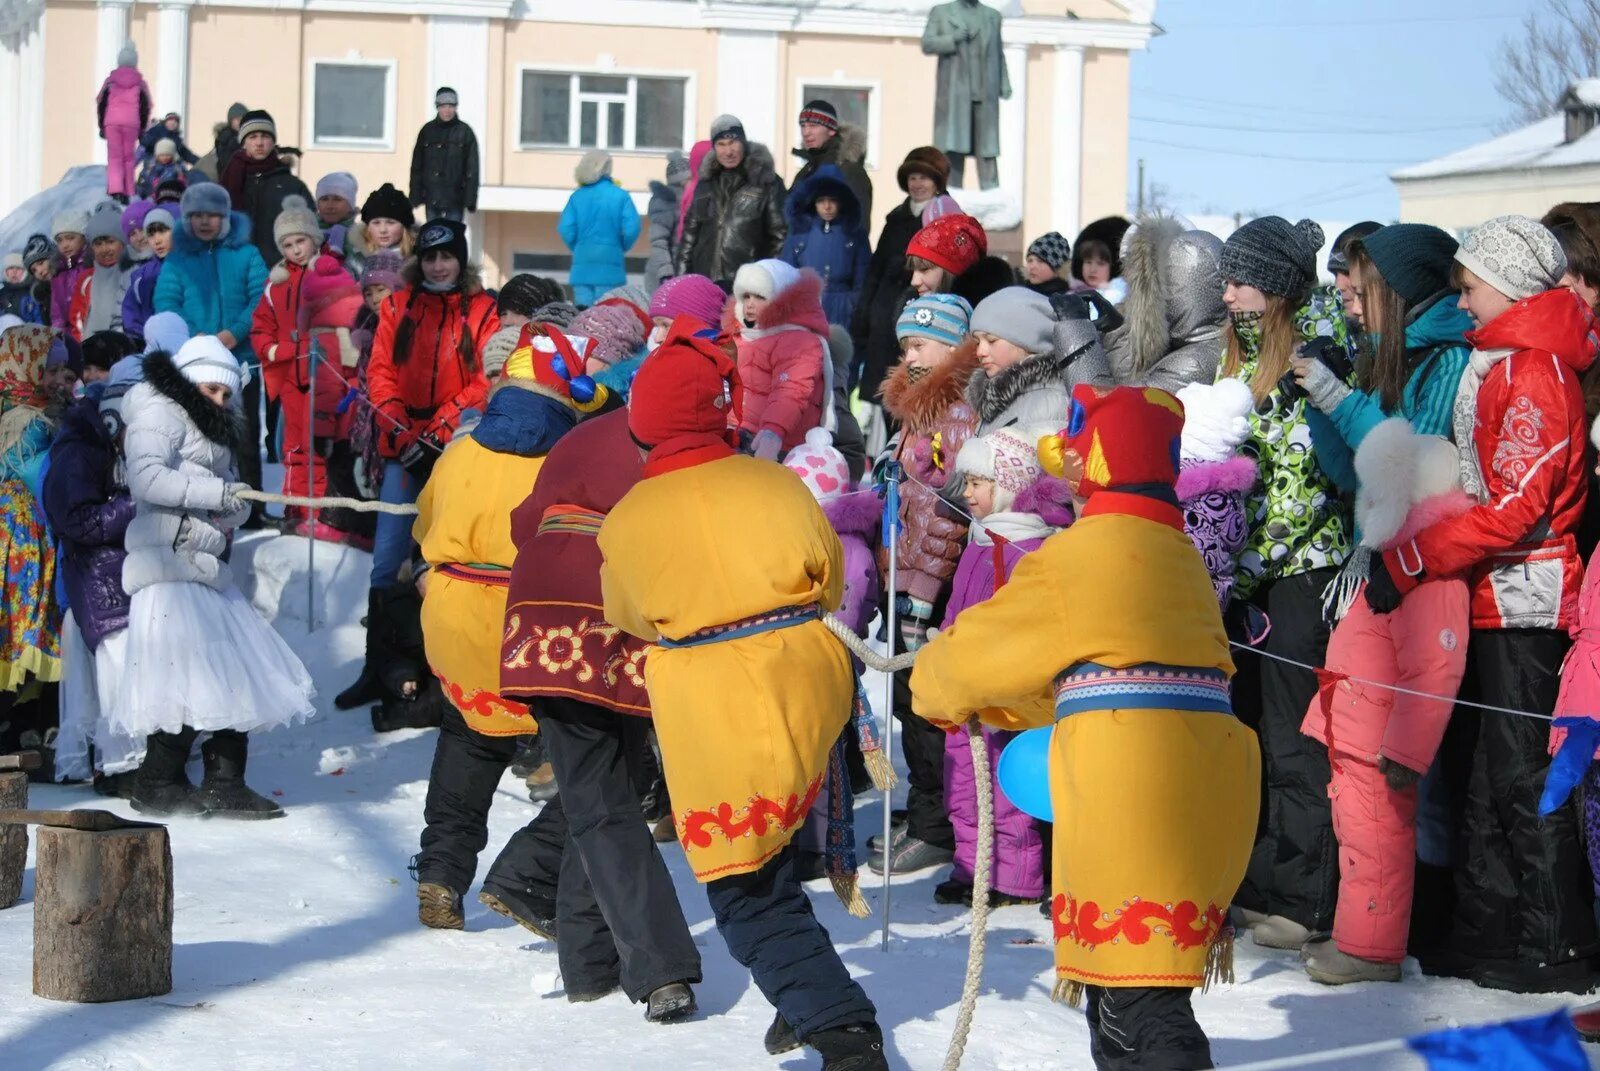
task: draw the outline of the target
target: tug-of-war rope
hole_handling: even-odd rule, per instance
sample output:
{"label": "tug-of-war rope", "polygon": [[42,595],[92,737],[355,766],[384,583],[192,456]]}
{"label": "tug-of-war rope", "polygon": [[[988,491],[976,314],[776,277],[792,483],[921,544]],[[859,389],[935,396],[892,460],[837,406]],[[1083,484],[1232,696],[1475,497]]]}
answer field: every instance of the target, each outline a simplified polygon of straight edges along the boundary
{"label": "tug-of-war rope", "polygon": [[[974,766],[979,821],[975,860],[968,960],[955,1024],[942,1071],[958,1071],[973,1021],[984,964],[994,839],[994,802],[988,751],[979,722],[975,716],[964,725]],[[1550,721],[1553,715],[1492,705],[1423,692],[1388,683],[1331,671],[1230,639],[1230,647],[1316,674],[1320,681],[1328,677],[1374,687],[1417,698],[1435,700],[1484,711]],[[343,497],[307,497],[245,489],[237,496],[244,501],[314,509],[331,508],[405,516],[418,514],[416,504],[383,502]],[[824,612],[821,619],[833,635],[868,668],[891,675],[912,668],[917,652],[881,654],[838,617]],[[1340,1057],[1404,1050],[1406,1043],[1400,1040],[1249,1064],[1250,1069],[1305,1067]],[[844,497],[871,495],[885,499],[885,541],[892,563],[897,556],[898,508],[898,493],[891,475],[881,486],[847,493]],[[986,525],[943,493],[895,465],[895,474],[918,484],[974,526],[994,535]],[[885,833],[885,848],[883,941],[887,950],[889,889],[892,875],[892,837]],[[873,781],[883,791],[887,831],[893,770],[885,776],[874,770]],[[353,389],[352,397],[379,417],[393,421]],[[997,537],[995,545],[1020,557],[1029,552]],[[892,726],[892,710],[885,710],[886,725]],[[889,636],[888,648],[892,653],[895,637]],[[885,752],[891,738],[885,733]]]}

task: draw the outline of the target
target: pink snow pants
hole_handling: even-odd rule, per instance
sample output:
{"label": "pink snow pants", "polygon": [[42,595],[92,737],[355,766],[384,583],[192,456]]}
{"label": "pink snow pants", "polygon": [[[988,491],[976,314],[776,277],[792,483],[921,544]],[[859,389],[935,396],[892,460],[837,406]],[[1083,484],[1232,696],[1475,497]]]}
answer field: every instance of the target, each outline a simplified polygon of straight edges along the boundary
{"label": "pink snow pants", "polygon": [[[1377,766],[1382,757],[1423,774],[1431,766],[1447,725],[1465,671],[1469,618],[1469,591],[1463,579],[1429,580],[1406,595],[1399,608],[1389,615],[1373,614],[1361,593],[1331,635],[1325,662],[1327,669],[1355,677],[1332,686],[1325,706],[1322,692],[1312,700],[1301,731],[1329,746],[1333,777],[1329,786],[1335,834],[1339,845],[1340,884],[1332,936],[1338,948],[1349,954],[1381,962],[1399,963],[1405,956],[1414,879],[1417,788],[1394,793]],[[1407,695],[1380,685],[1388,684],[1426,695]]]}
{"label": "pink snow pants", "polygon": [[108,125],[105,129],[107,145],[107,194],[132,197],[135,189],[134,172],[134,158],[140,132],[136,126]]}
{"label": "pink snow pants", "polygon": [[[1019,898],[1041,898],[1045,893],[1044,840],[1040,823],[1015,807],[1005,796],[993,777],[1002,749],[1018,734],[984,727],[983,733],[989,757],[994,805],[995,835],[992,881],[994,890]],[[946,737],[944,763],[945,804],[954,832],[956,843],[952,879],[965,884],[972,883],[978,838],[978,808],[975,775],[968,735],[964,730]]]}

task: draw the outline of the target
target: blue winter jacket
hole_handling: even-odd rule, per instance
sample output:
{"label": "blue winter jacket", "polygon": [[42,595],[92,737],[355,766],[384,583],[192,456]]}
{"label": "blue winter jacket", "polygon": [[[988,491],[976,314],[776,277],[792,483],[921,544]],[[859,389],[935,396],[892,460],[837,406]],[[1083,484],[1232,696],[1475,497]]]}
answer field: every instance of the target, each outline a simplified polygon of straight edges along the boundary
{"label": "blue winter jacket", "polygon": [[243,362],[255,363],[249,340],[253,312],[266,287],[268,270],[251,239],[251,225],[246,214],[231,211],[228,226],[221,238],[207,243],[194,238],[186,224],[175,232],[173,249],[164,262],[156,287],[154,312],[172,311],[184,318],[192,335],[215,334],[227,329],[237,341],[232,353]]}
{"label": "blue winter jacket", "polygon": [[[870,241],[862,219],[859,200],[838,166],[824,165],[794,189],[784,209],[790,227],[779,258],[798,268],[811,267],[825,282],[822,305],[829,323],[849,327],[857,300],[868,273],[871,256]],[[833,222],[821,222],[814,209],[818,197],[833,197],[840,206]]]}
{"label": "blue winter jacket", "polygon": [[155,306],[155,292],[165,259],[152,257],[134,268],[122,305],[122,332],[142,344],[144,333],[144,324],[157,310]]}
{"label": "blue winter jacket", "polygon": [[1418,434],[1453,437],[1453,406],[1459,382],[1468,362],[1472,348],[1463,337],[1473,326],[1468,314],[1457,307],[1458,294],[1452,290],[1425,306],[1405,328],[1407,352],[1420,360],[1403,389],[1397,413],[1385,411],[1381,394],[1375,391],[1353,390],[1326,419],[1337,435],[1314,436],[1319,463],[1342,489],[1353,492],[1358,484],[1354,468],[1354,454],[1368,433],[1390,416],[1404,417]]}
{"label": "blue winter jacket", "polygon": [[614,184],[610,176],[602,176],[596,182],[577,188],[569,198],[558,223],[558,233],[572,252],[570,282],[573,286],[616,287],[626,283],[624,254],[633,245],[641,232],[640,216],[629,193]]}

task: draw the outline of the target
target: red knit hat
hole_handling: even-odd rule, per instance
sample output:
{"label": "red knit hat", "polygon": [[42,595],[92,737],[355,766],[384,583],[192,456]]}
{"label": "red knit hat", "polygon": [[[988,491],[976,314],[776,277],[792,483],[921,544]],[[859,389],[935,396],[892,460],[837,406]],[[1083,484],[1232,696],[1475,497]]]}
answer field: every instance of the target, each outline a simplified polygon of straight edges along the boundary
{"label": "red knit hat", "polygon": [[922,228],[911,240],[906,250],[906,257],[919,257],[957,276],[963,274],[987,254],[987,237],[980,223],[970,215],[954,214],[940,217]]}
{"label": "red knit hat", "polygon": [[307,325],[313,328],[335,329],[352,327],[364,303],[362,290],[336,257],[329,255],[318,255],[308,266],[301,284],[299,310]]}
{"label": "red knit hat", "polygon": [[1041,439],[1039,446],[1041,464],[1051,474],[1065,479],[1078,499],[1088,499],[1095,491],[1144,485],[1175,485],[1178,476],[1180,443],[1184,420],[1183,405],[1171,394],[1160,389],[1123,386],[1108,389],[1081,384],[1072,389],[1068,427],[1059,434]]}
{"label": "red knit hat", "polygon": [[720,346],[695,334],[705,326],[689,315],[676,318],[660,347],[643,362],[633,382],[629,405],[629,429],[637,443],[651,448],[677,438],[694,437],[732,441],[729,427],[736,427],[740,406],[735,362]]}

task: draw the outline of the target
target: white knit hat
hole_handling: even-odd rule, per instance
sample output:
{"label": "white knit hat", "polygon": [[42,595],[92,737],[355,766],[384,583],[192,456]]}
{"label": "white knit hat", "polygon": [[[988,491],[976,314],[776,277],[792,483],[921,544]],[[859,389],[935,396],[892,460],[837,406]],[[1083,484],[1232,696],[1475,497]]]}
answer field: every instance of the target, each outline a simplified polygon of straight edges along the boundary
{"label": "white knit hat", "polygon": [[993,513],[1009,511],[1018,495],[1040,479],[1043,474],[1037,451],[1038,440],[1053,430],[1042,426],[1031,432],[1025,427],[1000,429],[979,437],[969,438],[962,446],[956,458],[956,471],[962,475],[991,480],[995,483]]}
{"label": "white knit hat", "polygon": [[274,242],[279,248],[286,237],[300,235],[308,237],[319,246],[323,239],[320,221],[303,197],[296,194],[283,198],[280,212],[273,224]]}
{"label": "white knit hat", "polygon": [[833,436],[826,428],[816,427],[807,432],[804,442],[790,451],[783,461],[784,466],[797,474],[818,502],[841,496],[851,490],[849,468],[845,458],[833,445]]}
{"label": "white knit hat", "polygon": [[244,371],[234,356],[215,335],[197,335],[184,343],[173,358],[174,364],[186,379],[196,385],[214,384],[228,387],[234,394],[238,394],[245,381]]}
{"label": "white knit hat", "polygon": [[1519,215],[1505,215],[1488,220],[1468,234],[1457,251],[1454,259],[1511,300],[1519,300],[1558,286],[1567,269],[1567,259],[1555,235],[1535,219]]}
{"label": "white knit hat", "polygon": [[770,300],[785,291],[799,279],[799,270],[784,261],[773,259],[764,259],[742,265],[735,275],[733,292],[736,298],[749,294]]}

